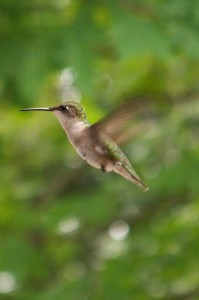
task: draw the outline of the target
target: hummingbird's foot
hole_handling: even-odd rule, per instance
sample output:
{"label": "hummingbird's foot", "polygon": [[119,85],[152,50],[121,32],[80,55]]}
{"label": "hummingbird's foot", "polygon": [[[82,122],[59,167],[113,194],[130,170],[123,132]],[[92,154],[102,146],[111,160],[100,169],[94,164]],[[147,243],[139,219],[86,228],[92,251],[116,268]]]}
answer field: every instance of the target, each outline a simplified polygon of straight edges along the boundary
{"label": "hummingbird's foot", "polygon": [[104,166],[102,164],[101,169],[103,172],[106,172],[106,170]]}

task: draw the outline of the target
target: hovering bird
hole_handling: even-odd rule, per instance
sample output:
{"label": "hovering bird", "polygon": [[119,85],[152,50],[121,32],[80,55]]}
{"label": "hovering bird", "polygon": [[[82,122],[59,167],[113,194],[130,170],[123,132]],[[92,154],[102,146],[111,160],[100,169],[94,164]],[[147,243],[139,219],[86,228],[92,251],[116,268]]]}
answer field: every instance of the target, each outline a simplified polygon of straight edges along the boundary
{"label": "hovering bird", "polygon": [[21,109],[21,111],[43,111],[52,112],[57,117],[67,136],[70,142],[82,159],[92,166],[100,169],[103,171],[110,172],[112,171],[122,176],[128,180],[134,183],[145,191],[149,188],[143,183],[137,174],[126,156],[118,145],[122,143],[126,134],[128,139],[128,130],[124,131],[124,125],[127,125],[130,119],[132,120],[132,113],[136,108],[138,101],[130,101],[114,110],[109,114],[96,123],[92,124],[89,123],[81,105],[75,102],[70,101],[58,106],[46,108],[29,108]]}

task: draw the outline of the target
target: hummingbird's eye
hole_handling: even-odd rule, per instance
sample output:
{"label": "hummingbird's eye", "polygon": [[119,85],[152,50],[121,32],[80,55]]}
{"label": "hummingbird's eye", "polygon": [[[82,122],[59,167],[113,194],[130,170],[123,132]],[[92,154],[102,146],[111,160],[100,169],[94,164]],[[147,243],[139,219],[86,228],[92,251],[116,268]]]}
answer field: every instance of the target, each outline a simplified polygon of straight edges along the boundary
{"label": "hummingbird's eye", "polygon": [[61,105],[60,107],[61,111],[65,111],[68,110],[68,106],[66,105]]}

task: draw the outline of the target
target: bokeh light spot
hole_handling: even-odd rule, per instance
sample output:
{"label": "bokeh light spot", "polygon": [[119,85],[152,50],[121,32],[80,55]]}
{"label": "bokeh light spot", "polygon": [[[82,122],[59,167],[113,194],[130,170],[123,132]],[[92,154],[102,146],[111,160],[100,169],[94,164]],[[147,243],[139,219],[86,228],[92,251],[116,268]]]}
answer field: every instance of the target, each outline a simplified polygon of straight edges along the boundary
{"label": "bokeh light spot", "polygon": [[58,233],[62,235],[65,235],[74,233],[78,228],[80,224],[79,220],[75,217],[73,217],[69,218],[60,220],[60,222],[58,224]]}
{"label": "bokeh light spot", "polygon": [[0,272],[0,293],[8,293],[13,292],[16,288],[17,286],[15,277],[11,272],[3,271],[5,272]]}
{"label": "bokeh light spot", "polygon": [[114,222],[110,227],[109,230],[109,234],[112,239],[117,241],[122,240],[123,240],[128,236],[129,232],[129,226],[126,222],[122,221],[118,221]]}

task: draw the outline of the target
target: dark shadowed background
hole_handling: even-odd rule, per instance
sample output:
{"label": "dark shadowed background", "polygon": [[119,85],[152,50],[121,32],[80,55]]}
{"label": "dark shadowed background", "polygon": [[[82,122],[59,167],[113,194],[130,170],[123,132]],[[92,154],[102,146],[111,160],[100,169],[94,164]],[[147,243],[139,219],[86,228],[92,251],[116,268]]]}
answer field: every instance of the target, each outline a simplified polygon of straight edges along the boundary
{"label": "dark shadowed background", "polygon": [[[27,300],[66,300],[118,300],[183,299],[199,300],[199,85],[199,2],[195,0],[135,0],[114,1],[46,0],[0,0],[0,95],[1,99],[0,114],[0,300]],[[146,193],[116,174],[105,174],[85,164],[77,155],[67,140],[54,115],[38,112],[23,113],[18,110],[25,107],[49,106],[72,100],[81,101],[91,122],[95,121],[119,104],[139,95],[155,97],[155,105],[162,108],[163,118],[153,129],[141,134],[123,149],[143,180],[151,189]]]}

